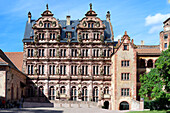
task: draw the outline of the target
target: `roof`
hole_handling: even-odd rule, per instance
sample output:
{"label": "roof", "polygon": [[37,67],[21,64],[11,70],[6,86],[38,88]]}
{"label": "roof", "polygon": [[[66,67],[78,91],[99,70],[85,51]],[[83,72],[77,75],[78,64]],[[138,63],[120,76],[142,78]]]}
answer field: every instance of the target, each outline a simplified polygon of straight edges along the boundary
{"label": "roof", "polygon": [[168,21],[170,20],[170,18],[166,19],[163,23],[164,24]]}
{"label": "roof", "polygon": [[10,59],[19,70],[22,71],[23,59],[23,52],[5,52],[6,56]]}
{"label": "roof", "polygon": [[0,48],[0,63],[1,61],[0,65],[4,65],[4,64],[8,65],[13,68],[19,70],[17,68],[12,62],[5,54]]}
{"label": "roof", "polygon": [[137,49],[136,50],[138,53],[138,55],[160,55],[161,52],[160,49],[159,45],[137,45]]}

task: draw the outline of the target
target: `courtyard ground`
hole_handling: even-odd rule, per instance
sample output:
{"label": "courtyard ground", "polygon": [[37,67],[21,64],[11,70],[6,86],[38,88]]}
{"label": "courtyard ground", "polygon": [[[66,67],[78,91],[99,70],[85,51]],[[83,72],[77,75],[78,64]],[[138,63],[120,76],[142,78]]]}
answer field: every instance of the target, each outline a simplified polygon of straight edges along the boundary
{"label": "courtyard ground", "polygon": [[119,111],[114,111],[102,109],[93,107],[94,108],[23,108],[19,109],[17,108],[5,110],[3,110],[1,108],[0,113],[124,113]]}

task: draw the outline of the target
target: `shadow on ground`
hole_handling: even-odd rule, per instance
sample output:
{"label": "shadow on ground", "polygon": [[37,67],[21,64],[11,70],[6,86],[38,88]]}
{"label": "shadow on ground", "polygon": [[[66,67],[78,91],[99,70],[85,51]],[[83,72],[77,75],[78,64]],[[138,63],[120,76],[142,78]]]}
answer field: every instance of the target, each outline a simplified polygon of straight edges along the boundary
{"label": "shadow on ground", "polygon": [[12,109],[4,110],[0,110],[0,113],[63,113],[63,111],[59,110],[48,110],[48,108],[46,109],[41,110],[43,109],[39,110],[41,109],[26,109],[22,108],[24,109]]}

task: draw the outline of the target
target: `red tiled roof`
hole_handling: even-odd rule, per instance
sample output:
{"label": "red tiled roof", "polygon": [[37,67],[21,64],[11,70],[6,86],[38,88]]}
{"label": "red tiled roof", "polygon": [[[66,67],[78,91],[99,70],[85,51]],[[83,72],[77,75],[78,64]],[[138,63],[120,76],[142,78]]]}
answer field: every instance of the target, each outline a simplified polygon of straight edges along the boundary
{"label": "red tiled roof", "polygon": [[22,72],[23,58],[23,52],[5,52],[6,56],[10,59],[17,68]]}
{"label": "red tiled roof", "polygon": [[143,54],[152,55],[150,54],[155,55],[160,55],[161,52],[160,49],[137,49],[135,50],[139,53],[137,54]]}

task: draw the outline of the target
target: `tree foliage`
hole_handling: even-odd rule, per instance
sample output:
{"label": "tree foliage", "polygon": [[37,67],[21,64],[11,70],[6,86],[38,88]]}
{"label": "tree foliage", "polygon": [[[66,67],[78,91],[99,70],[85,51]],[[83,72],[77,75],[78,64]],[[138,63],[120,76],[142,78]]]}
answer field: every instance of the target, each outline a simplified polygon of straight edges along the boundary
{"label": "tree foliage", "polygon": [[140,77],[141,87],[139,91],[139,95],[146,100],[149,98],[147,97],[152,97],[150,98],[157,100],[155,99],[165,98],[169,100],[170,102],[170,45],[169,48],[166,50],[162,52],[160,56],[156,62],[156,68],[152,69],[151,70],[148,74],[140,75]]}

